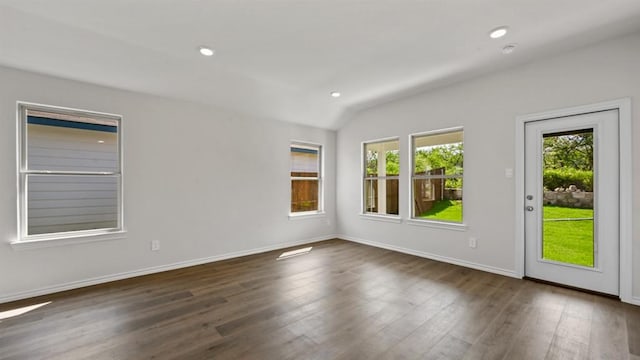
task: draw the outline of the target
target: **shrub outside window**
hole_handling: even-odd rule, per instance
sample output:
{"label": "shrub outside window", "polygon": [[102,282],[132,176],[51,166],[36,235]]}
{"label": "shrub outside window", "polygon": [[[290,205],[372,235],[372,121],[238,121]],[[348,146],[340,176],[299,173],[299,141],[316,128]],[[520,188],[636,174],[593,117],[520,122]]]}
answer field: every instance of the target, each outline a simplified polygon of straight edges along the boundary
{"label": "shrub outside window", "polygon": [[363,214],[399,215],[399,173],[400,169],[399,164],[399,143],[398,139],[387,140],[364,143],[363,148],[363,161],[364,165],[363,184]]}
{"label": "shrub outside window", "polygon": [[463,202],[463,132],[461,128],[457,128],[415,135],[411,135],[412,153],[412,218],[444,222],[463,223],[463,218],[462,206]]}
{"label": "shrub outside window", "polygon": [[79,110],[24,103],[18,103],[19,115],[19,240],[32,240],[102,234],[122,230],[121,167],[120,116]]}
{"label": "shrub outside window", "polygon": [[290,213],[322,212],[322,177],[321,146],[317,145],[300,143],[292,143],[290,146],[290,164],[291,192]]}

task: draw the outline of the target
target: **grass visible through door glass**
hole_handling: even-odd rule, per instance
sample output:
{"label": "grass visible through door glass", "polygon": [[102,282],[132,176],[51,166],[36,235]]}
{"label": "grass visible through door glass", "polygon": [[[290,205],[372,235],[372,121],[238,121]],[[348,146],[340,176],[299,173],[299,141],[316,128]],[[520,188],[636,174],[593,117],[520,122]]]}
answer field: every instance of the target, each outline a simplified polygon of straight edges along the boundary
{"label": "grass visible through door glass", "polygon": [[593,267],[594,263],[593,228],[593,209],[584,209],[554,206],[544,206],[543,239],[543,258],[549,260],[578,265]]}

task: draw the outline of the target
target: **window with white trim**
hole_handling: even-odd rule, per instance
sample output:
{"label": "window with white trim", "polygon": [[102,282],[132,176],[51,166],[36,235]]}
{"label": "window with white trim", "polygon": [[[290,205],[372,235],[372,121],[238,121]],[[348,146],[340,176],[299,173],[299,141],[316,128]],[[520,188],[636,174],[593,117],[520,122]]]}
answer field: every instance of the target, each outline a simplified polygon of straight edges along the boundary
{"label": "window with white trim", "polygon": [[463,132],[461,128],[456,128],[415,135],[411,135],[412,153],[412,218],[431,221],[463,223],[462,210],[463,199],[462,195],[463,173]]}
{"label": "window with white trim", "polygon": [[18,103],[19,120],[19,241],[42,240],[103,234],[121,231],[123,226],[121,187],[122,183],[121,160],[121,117],[117,115],[26,103]]}
{"label": "window with white trim", "polygon": [[398,194],[399,188],[399,143],[398,139],[393,139],[389,140],[367,142],[363,144],[363,214],[394,215],[399,215],[399,198]]}
{"label": "window with white trim", "polygon": [[290,167],[291,189],[290,214],[319,213],[323,211],[322,190],[322,147],[319,145],[303,143],[291,143],[290,148]]}

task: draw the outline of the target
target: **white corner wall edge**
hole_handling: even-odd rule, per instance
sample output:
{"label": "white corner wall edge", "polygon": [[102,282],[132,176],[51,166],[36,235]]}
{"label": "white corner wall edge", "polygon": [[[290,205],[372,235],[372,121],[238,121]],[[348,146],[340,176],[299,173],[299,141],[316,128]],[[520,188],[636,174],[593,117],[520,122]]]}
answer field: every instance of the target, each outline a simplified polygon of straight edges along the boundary
{"label": "white corner wall edge", "polygon": [[345,235],[336,235],[337,238],[375,247],[381,248],[398,252],[447,263],[501,275],[519,279],[523,279],[513,270],[509,270],[485,265],[458,259],[415,250],[372,241],[353,237]]}
{"label": "white corner wall edge", "polygon": [[8,302],[70,290],[114,281],[173,270],[193,266],[219,261],[277,250],[336,238],[337,235],[330,234],[324,236],[271,245],[259,248],[234,252],[208,257],[184,261],[115,274],[103,276],[77,281],[21,292],[0,296],[0,304]]}

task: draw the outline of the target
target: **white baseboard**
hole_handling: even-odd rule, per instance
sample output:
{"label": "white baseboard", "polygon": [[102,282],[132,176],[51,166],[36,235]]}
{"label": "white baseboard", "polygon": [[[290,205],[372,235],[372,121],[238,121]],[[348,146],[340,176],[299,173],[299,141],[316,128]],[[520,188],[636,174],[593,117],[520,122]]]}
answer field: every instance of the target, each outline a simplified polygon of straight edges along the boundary
{"label": "white baseboard", "polygon": [[622,301],[633,305],[640,306],[640,297],[637,297],[635,296],[630,299],[622,299]]}
{"label": "white baseboard", "polygon": [[337,235],[337,238],[376,247],[399,252],[448,263],[461,266],[483,271],[497,274],[520,279],[521,277],[513,270],[509,270],[485,265],[449,257],[434,254],[416,250],[395,246],[391,245],[344,235]]}
{"label": "white baseboard", "polygon": [[319,241],[334,239],[337,235],[327,235],[319,237],[271,245],[254,249],[240,251],[207,257],[184,261],[126,272],[87,279],[20,292],[9,294],[4,294],[0,296],[0,304],[13,301],[65,291],[134,277],[167,271],[219,261],[228,259],[257,254],[280,249],[307,244]]}

